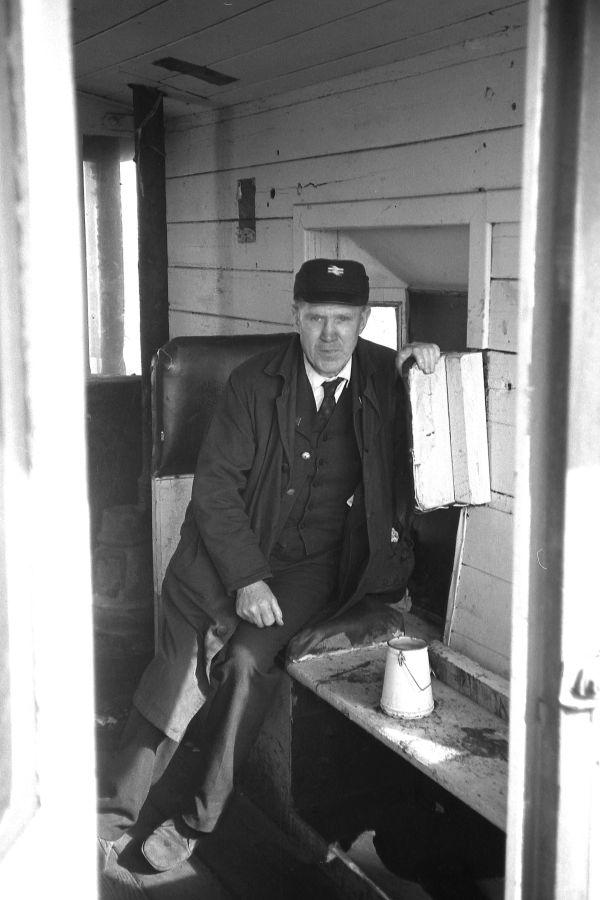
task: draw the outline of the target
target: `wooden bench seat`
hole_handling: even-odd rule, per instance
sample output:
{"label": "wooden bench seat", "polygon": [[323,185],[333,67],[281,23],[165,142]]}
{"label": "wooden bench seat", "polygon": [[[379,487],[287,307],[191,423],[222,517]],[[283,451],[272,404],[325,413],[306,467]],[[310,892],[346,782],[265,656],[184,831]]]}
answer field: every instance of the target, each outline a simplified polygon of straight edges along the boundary
{"label": "wooden bench seat", "polygon": [[290,676],[461,800],[498,827],[505,830],[508,774],[508,726],[506,721],[437,678],[432,683],[435,706],[433,713],[421,719],[398,719],[387,716],[379,708],[387,648],[385,642],[365,647],[331,652],[305,658],[286,667]]}

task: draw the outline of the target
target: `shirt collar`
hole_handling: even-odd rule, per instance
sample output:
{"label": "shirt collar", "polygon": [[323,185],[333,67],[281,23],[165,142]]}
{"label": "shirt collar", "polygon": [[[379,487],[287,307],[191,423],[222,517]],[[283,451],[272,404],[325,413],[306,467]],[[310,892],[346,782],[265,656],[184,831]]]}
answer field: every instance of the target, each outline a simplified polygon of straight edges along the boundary
{"label": "shirt collar", "polygon": [[314,391],[322,386],[322,381],[331,381],[338,377],[344,379],[344,383],[341,387],[350,381],[352,366],[352,355],[337,375],[328,377],[321,376],[313,367],[305,355],[303,355],[305,368],[306,373],[312,389]]}

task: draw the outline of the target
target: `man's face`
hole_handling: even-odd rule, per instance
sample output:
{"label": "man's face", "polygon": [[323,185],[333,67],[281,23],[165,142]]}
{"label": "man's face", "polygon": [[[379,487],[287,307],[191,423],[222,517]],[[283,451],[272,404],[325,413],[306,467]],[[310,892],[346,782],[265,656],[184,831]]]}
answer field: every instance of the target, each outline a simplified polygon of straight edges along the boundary
{"label": "man's face", "polygon": [[299,332],[301,345],[307,358],[315,370],[324,377],[336,376],[351,356],[356,345],[359,336],[366,324],[370,314],[369,307],[359,307],[336,303],[310,304],[299,300],[293,307],[296,326]]}

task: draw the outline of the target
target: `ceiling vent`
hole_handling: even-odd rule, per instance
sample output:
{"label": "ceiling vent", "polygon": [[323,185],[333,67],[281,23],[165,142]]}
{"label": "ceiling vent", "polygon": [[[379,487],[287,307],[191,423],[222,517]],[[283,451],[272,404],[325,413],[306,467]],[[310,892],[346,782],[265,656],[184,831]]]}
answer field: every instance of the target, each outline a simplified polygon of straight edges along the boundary
{"label": "ceiling vent", "polygon": [[224,85],[229,84],[238,80],[237,78],[224,74],[209,68],[172,57],[167,57],[153,62],[154,65],[159,66],[168,70],[191,76],[209,83],[217,85]]}

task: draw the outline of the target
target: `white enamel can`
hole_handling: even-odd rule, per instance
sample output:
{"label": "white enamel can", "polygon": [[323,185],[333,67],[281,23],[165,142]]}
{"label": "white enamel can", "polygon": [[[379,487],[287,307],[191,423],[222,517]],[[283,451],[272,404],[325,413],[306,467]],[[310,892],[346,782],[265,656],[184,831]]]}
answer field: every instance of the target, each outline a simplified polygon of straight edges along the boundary
{"label": "white enamel can", "polygon": [[391,639],[388,644],[382,694],[380,702],[381,709],[388,715],[395,717],[412,718],[424,717],[432,712],[434,705],[427,642],[419,638],[402,636]]}

